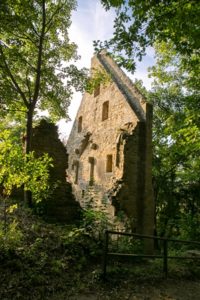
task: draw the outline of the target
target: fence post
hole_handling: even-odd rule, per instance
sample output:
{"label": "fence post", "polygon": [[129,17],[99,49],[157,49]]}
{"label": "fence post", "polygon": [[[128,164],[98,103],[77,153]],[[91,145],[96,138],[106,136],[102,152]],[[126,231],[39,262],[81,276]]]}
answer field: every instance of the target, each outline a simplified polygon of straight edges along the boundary
{"label": "fence post", "polygon": [[164,239],[163,244],[163,272],[165,273],[165,277],[167,278],[168,272],[168,243],[167,239]]}
{"label": "fence post", "polygon": [[105,232],[105,240],[104,249],[103,264],[103,278],[105,281],[106,277],[107,265],[107,260],[108,246],[108,242],[109,234],[107,230]]}

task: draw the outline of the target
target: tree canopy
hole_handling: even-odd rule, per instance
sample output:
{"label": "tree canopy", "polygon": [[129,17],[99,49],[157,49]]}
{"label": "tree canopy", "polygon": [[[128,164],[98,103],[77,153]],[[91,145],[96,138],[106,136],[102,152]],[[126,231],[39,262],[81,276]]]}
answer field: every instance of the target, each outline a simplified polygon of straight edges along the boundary
{"label": "tree canopy", "polygon": [[160,235],[177,236],[198,239],[200,234],[198,230],[200,217],[199,204],[200,152],[200,121],[199,117],[200,101],[199,87],[200,61],[199,51],[200,47],[199,37],[200,27],[200,21],[199,17],[200,7],[196,0],[166,0],[162,1],[128,0],[101,0],[106,10],[114,7],[116,11],[113,36],[110,40],[103,43],[99,41],[95,42],[96,50],[105,46],[118,57],[120,64],[130,71],[134,72],[136,59],[141,60],[149,46],[153,46],[155,50],[155,64],[150,71],[150,75],[155,79],[151,91],[145,91],[141,84],[137,82],[138,86],[154,106],[153,133],[153,175],[154,193],[156,205],[156,212],[157,230]]}
{"label": "tree canopy", "polygon": [[54,1],[46,0],[23,0],[15,1],[3,0],[0,4],[0,79],[1,83],[0,90],[0,94],[1,108],[16,110],[25,110],[27,122],[26,128],[27,142],[27,153],[31,148],[31,141],[32,121],[37,109],[43,109],[48,110],[52,118],[56,119],[67,116],[67,110],[72,94],[72,85],[78,87],[78,79],[74,81],[74,75],[77,77],[81,74],[74,65],[66,64],[72,59],[76,60],[78,57],[76,51],[76,44],[69,42],[68,31],[71,22],[70,18],[72,10],[77,6],[74,0],[58,0]]}
{"label": "tree canopy", "polygon": [[198,230],[200,213],[199,209],[200,173],[200,120],[199,116],[200,102],[199,88],[198,79],[192,71],[191,66],[187,67],[183,62],[182,56],[175,51],[173,44],[163,42],[155,44],[156,58],[156,65],[149,70],[154,79],[153,88],[148,94],[148,98],[154,106],[153,143],[153,170],[154,194],[156,203],[157,227],[160,235],[181,235],[183,238],[198,239],[200,234]]}
{"label": "tree canopy", "polygon": [[[145,53],[146,48],[153,45],[155,41],[169,42],[173,43],[177,52],[183,55],[188,59],[196,57],[199,53],[200,43],[199,39],[200,21],[199,17],[200,11],[200,7],[197,0],[167,0],[161,1],[131,0],[100,0],[106,9],[110,9],[112,7],[116,8],[117,14],[114,25],[114,34],[112,39],[106,42],[106,46],[111,48],[115,52],[124,54],[122,59],[121,57],[121,63],[131,71],[135,66],[135,62],[129,59],[141,58]],[[124,57],[125,54],[127,58]]]}
{"label": "tree canopy", "polygon": [[[12,114],[13,120],[24,126],[24,131],[25,153],[28,154],[31,150],[31,143],[33,122],[38,110],[47,110],[51,119],[56,120],[62,117],[67,117],[67,112],[70,102],[73,90],[72,88],[80,89],[82,85],[82,79],[84,75],[84,70],[78,70],[75,65],[68,63],[72,60],[75,61],[78,57],[75,44],[70,42],[68,34],[68,30],[71,23],[70,19],[72,10],[76,8],[76,0],[3,0],[0,3],[0,105],[2,118]],[[30,156],[26,156],[27,160]]]}

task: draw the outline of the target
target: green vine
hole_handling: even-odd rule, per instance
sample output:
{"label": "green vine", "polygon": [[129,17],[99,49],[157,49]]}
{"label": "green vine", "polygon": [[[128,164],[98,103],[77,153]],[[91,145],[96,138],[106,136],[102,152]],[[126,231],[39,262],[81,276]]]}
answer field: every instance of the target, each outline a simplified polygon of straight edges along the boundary
{"label": "green vine", "polygon": [[86,82],[85,90],[90,94],[92,94],[100,85],[106,86],[111,82],[111,78],[110,74],[107,73],[104,69],[100,67],[101,68],[96,69],[92,69],[92,73],[91,78],[90,76]]}

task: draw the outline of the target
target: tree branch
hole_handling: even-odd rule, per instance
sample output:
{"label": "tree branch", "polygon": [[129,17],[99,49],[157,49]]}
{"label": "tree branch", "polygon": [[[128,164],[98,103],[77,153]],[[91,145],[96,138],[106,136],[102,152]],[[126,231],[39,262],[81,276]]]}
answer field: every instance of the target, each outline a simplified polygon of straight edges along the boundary
{"label": "tree branch", "polygon": [[28,77],[28,73],[27,75],[28,71],[26,74],[26,84],[28,89],[29,99],[31,99],[31,92],[30,83]]}
{"label": "tree branch", "polygon": [[54,12],[53,14],[52,12],[52,15],[49,20],[46,24],[46,29],[45,34],[48,32],[51,26],[52,21],[54,17],[59,11],[62,7],[63,6],[59,6]]}
{"label": "tree branch", "polygon": [[29,102],[28,102],[24,93],[21,89],[14,77],[6,61],[4,53],[2,47],[2,45],[0,45],[0,51],[5,67],[7,73],[12,82],[18,93],[19,93],[23,100],[26,107],[28,108],[29,106]]}
{"label": "tree branch", "polygon": [[35,105],[38,99],[40,86],[41,76],[42,57],[43,47],[43,46],[45,34],[46,21],[45,0],[43,0],[42,3],[42,26],[41,33],[39,41],[38,61],[37,62],[35,86],[34,90],[33,101],[33,105]]}
{"label": "tree branch", "polygon": [[38,37],[39,39],[40,36],[32,23],[31,22],[31,26],[34,32]]}
{"label": "tree branch", "polygon": [[[24,33],[24,35],[19,35],[12,31],[10,31],[10,34],[17,38],[24,40],[28,40],[29,41],[33,44],[35,45],[36,43],[32,38]],[[9,31],[8,32],[9,34]]]}

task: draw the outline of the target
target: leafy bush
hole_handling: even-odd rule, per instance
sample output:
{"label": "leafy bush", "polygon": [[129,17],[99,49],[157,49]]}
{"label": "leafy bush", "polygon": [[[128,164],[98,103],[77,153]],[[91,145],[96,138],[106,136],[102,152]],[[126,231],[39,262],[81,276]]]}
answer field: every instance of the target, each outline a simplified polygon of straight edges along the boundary
{"label": "leafy bush", "polygon": [[111,245],[112,250],[114,250],[117,252],[122,253],[141,254],[145,251],[144,250],[143,240],[136,239],[133,237],[128,236],[124,236],[120,235],[115,239],[112,240]]}
{"label": "leafy bush", "polygon": [[112,228],[112,224],[108,217],[108,216],[105,212],[92,210],[93,209],[88,209],[83,211],[83,216],[82,220],[81,227],[84,228],[87,233],[88,234],[94,239],[100,241],[102,241],[104,237],[104,232],[110,228],[111,229]]}
{"label": "leafy bush", "polygon": [[196,241],[200,240],[200,217],[198,213],[196,216],[192,216],[189,214],[183,216],[180,221],[180,233],[181,239],[188,240],[196,240]]}
{"label": "leafy bush", "polygon": [[28,190],[32,192],[33,198],[36,203],[48,195],[49,191],[49,185],[48,181],[49,177],[49,168],[53,166],[52,163],[52,159],[46,153],[42,157],[36,158],[34,152],[30,152],[30,153],[26,155],[23,153],[23,149],[17,138],[13,134],[12,130],[4,130],[0,132],[0,195],[2,199],[10,196],[14,188],[20,188],[24,187],[24,190]]}
{"label": "leafy bush", "polygon": [[5,223],[1,221],[0,224],[0,251],[6,253],[9,251],[13,251],[22,244],[23,235],[22,231],[18,228],[18,222],[15,220],[13,220],[10,224],[9,223],[5,229]]}

